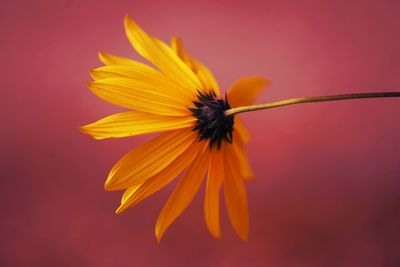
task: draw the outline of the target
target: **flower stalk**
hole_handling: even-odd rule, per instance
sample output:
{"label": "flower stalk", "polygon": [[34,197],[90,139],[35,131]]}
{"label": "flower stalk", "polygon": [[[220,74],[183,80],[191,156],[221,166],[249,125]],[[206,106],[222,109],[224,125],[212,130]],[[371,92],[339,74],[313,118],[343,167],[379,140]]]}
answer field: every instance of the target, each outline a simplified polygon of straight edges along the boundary
{"label": "flower stalk", "polygon": [[372,92],[368,93],[363,93],[345,94],[337,95],[321,96],[305,97],[288,99],[269,103],[238,107],[229,109],[225,111],[225,116],[232,116],[239,113],[254,111],[258,110],[269,109],[284,106],[305,103],[332,101],[344,100],[353,99],[372,98],[395,97],[400,97],[400,92]]}

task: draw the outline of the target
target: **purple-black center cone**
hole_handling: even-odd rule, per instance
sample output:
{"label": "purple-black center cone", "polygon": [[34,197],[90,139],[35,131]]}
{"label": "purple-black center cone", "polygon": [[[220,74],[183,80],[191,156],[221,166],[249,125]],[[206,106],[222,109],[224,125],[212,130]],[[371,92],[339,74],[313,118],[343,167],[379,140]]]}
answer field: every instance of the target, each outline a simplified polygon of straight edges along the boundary
{"label": "purple-black center cone", "polygon": [[226,97],[223,99],[218,99],[215,93],[212,89],[209,93],[205,93],[198,91],[198,100],[193,102],[196,108],[189,108],[193,115],[197,119],[196,126],[192,129],[199,132],[199,141],[208,139],[210,150],[215,146],[220,150],[222,141],[225,140],[230,143],[232,143],[232,136],[234,120],[233,116],[226,116],[225,111],[231,108]]}

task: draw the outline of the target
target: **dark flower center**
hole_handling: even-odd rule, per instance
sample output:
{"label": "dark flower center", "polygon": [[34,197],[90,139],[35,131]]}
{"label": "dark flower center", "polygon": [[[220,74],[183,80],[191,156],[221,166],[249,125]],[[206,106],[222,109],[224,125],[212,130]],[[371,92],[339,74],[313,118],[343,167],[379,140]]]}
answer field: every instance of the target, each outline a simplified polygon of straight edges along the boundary
{"label": "dark flower center", "polygon": [[219,149],[220,149],[222,141],[225,140],[230,143],[232,143],[232,136],[234,120],[232,116],[226,116],[224,112],[230,108],[227,98],[223,99],[218,98],[213,90],[209,91],[211,92],[205,93],[198,91],[198,100],[193,102],[196,108],[189,108],[193,115],[197,119],[196,126],[192,129],[199,132],[199,141],[209,139],[209,145],[211,151],[214,145]]}

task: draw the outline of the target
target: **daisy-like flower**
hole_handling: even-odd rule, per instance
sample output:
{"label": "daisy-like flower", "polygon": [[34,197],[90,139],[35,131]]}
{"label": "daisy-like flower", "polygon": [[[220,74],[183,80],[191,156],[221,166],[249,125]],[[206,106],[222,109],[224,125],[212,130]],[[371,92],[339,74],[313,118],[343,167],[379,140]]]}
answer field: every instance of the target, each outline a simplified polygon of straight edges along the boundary
{"label": "daisy-like flower", "polygon": [[90,72],[94,81],[87,84],[90,90],[99,97],[110,103],[129,109],[128,111],[112,115],[82,127],[82,131],[97,139],[123,137],[160,132],[158,137],[133,149],[117,162],[110,172],[105,184],[105,190],[125,190],[119,207],[116,212],[120,214],[166,186],[183,173],[160,214],[155,227],[156,236],[159,241],[167,229],[188,206],[206,178],[206,185],[204,205],[205,220],[210,233],[217,238],[221,236],[220,223],[220,191],[223,190],[228,215],[233,228],[241,239],[247,240],[249,231],[249,222],[245,182],[253,177],[244,147],[249,138],[249,134],[237,116],[225,116],[225,111],[233,107],[250,105],[269,82],[263,78],[254,76],[241,79],[230,87],[224,98],[213,75],[207,67],[189,55],[178,38],[173,38],[170,46],[146,33],[131,18],[125,17],[125,33],[136,51],[156,67],[155,68],[133,60],[100,52],[99,58],[105,65]]}

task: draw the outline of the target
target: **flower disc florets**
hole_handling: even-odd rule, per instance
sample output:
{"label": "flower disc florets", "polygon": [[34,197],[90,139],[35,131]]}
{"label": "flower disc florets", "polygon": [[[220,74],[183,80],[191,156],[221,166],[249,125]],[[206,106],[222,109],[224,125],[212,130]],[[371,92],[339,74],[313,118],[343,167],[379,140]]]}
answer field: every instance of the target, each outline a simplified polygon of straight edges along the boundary
{"label": "flower disc florets", "polygon": [[209,139],[210,151],[215,144],[217,148],[220,149],[222,141],[225,140],[232,144],[232,136],[234,120],[232,116],[225,116],[225,111],[231,108],[225,96],[225,100],[217,98],[215,93],[212,89],[209,93],[205,93],[198,91],[198,100],[193,102],[196,108],[189,108],[193,115],[197,119],[196,126],[192,129],[199,132],[199,141]]}

